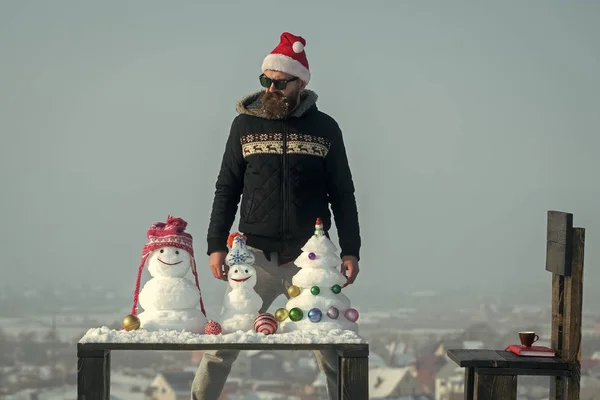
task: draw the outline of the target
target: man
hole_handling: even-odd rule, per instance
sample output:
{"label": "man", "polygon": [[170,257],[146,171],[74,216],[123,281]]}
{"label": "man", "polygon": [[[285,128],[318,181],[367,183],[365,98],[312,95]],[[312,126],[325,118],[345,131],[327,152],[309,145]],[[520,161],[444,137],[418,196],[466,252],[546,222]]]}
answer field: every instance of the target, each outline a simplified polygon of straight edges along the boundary
{"label": "man", "polygon": [[[347,285],[353,283],[359,271],[358,265],[361,242],[354,188],[341,131],[335,120],[316,108],[317,93],[305,89],[311,76],[304,48],[306,43],[303,38],[286,32],[281,35],[279,44],[263,61],[260,82],[265,89],[250,95],[240,101],[236,108],[239,114],[233,121],[221,163],[207,236],[209,264],[215,278],[227,280],[228,267],[224,263],[227,251],[227,239],[236,215],[239,201],[242,195],[239,230],[247,237],[247,244],[256,254],[257,283],[255,289],[264,302],[260,312],[265,312],[280,294],[286,294],[292,278],[299,270],[292,262],[301,252],[301,248],[314,232],[316,218],[321,218],[325,232],[331,228],[330,203],[337,228],[342,260],[341,272],[347,277]],[[227,351],[205,352],[192,386],[192,399],[197,400],[217,400],[239,351]],[[315,351],[319,368],[326,374],[328,391],[331,398],[337,398],[337,355],[332,351]]]}

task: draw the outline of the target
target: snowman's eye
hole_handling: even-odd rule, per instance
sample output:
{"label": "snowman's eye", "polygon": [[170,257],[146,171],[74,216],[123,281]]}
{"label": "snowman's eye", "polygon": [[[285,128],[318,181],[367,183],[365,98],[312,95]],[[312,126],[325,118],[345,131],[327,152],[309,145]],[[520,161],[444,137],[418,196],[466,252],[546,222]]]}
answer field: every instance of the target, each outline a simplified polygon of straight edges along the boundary
{"label": "snowman's eye", "polygon": [[238,272],[237,268],[235,271],[234,269],[234,273],[238,273]]}
{"label": "snowman's eye", "polygon": [[160,253],[164,253],[164,249],[160,249]]}
{"label": "snowman's eye", "polygon": [[177,249],[175,252],[178,256],[179,252]]}
{"label": "snowman's eye", "polygon": [[246,268],[245,272],[248,273],[248,270]]}

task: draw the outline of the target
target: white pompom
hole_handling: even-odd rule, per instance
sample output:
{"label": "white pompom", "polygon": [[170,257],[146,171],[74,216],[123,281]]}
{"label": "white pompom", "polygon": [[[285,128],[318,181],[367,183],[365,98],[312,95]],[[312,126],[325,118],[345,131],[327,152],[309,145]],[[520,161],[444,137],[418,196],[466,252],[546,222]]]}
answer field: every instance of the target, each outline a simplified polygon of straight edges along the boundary
{"label": "white pompom", "polygon": [[295,53],[301,53],[304,49],[304,45],[299,41],[297,41],[293,43],[292,48]]}

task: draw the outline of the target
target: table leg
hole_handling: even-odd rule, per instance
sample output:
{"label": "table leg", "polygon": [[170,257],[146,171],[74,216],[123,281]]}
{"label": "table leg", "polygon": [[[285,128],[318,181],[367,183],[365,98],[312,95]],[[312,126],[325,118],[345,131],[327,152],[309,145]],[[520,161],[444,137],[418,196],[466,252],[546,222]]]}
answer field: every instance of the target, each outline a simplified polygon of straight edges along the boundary
{"label": "table leg", "polygon": [[474,369],[471,367],[466,367],[465,370],[464,396],[464,400],[474,400]]}
{"label": "table leg", "polygon": [[549,399],[556,400],[554,399],[560,400],[564,400],[566,397],[566,384],[567,380],[562,376],[557,376],[552,378],[551,377],[550,386],[550,392]]}
{"label": "table leg", "polygon": [[477,400],[517,400],[517,375],[492,375],[482,374],[476,369],[474,374],[475,390],[474,398]]}
{"label": "table leg", "polygon": [[354,351],[340,350],[338,353],[338,399],[343,400],[364,400],[369,398],[369,384],[368,351]]}
{"label": "table leg", "polygon": [[78,400],[110,400],[110,350],[94,350],[88,351],[82,350],[78,350],[78,363],[77,382]]}

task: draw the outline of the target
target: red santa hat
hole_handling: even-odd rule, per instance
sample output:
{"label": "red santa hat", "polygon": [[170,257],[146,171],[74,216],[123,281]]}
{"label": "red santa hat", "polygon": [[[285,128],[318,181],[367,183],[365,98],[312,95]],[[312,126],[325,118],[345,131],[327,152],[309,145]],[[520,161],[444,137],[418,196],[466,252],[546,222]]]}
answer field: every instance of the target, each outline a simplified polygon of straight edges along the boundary
{"label": "red santa hat", "polygon": [[262,72],[269,70],[273,70],[283,72],[296,77],[308,84],[311,76],[307,59],[304,49],[306,45],[306,41],[303,37],[294,35],[288,32],[283,32],[280,37],[280,43],[264,59],[262,65]]}
{"label": "red santa hat", "polygon": [[[200,289],[193,249],[193,238],[185,229],[187,226],[187,222],[180,218],[168,216],[166,223],[161,222],[157,222],[151,225],[147,232],[148,241],[143,247],[141,264],[140,264],[136,280],[133,303],[131,314],[137,316],[137,306],[140,287],[141,275],[147,259],[150,254],[154,251],[164,247],[175,247],[186,251],[190,254],[192,262],[192,270],[195,280],[196,286]],[[206,317],[206,315],[201,295],[200,298],[200,306],[203,313]]]}

